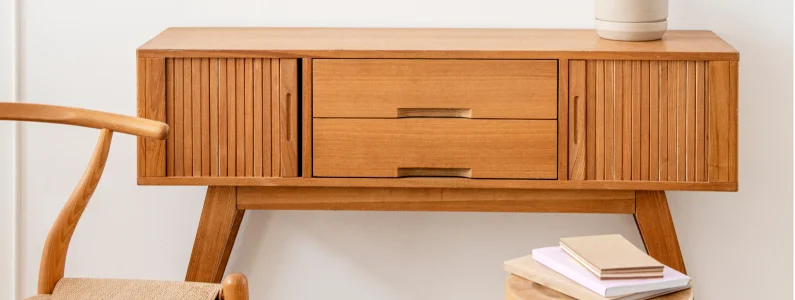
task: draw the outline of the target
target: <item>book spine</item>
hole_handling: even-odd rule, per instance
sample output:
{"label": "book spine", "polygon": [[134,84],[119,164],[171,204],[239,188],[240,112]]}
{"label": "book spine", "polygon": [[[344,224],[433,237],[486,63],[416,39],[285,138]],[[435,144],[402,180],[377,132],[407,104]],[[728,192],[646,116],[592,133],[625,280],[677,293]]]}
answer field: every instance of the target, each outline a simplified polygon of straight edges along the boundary
{"label": "book spine", "polygon": [[582,274],[575,271],[572,271],[553,259],[539,252],[534,250],[532,254],[533,258],[540,263],[553,270],[565,276],[581,285],[598,294],[606,298],[606,291],[605,287],[599,285],[591,280],[589,280],[582,275]]}

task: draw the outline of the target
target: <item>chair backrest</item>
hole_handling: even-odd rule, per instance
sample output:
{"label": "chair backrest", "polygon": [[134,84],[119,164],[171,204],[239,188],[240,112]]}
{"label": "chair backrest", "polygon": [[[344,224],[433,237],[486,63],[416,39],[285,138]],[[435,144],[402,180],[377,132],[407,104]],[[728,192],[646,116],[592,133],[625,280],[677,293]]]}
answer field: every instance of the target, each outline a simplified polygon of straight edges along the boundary
{"label": "chair backrest", "polygon": [[20,103],[0,103],[0,120],[27,121],[63,124],[101,129],[99,139],[88,165],[76,187],[57,217],[47,236],[40,264],[38,287],[38,294],[51,294],[58,281],[63,278],[66,256],[71,239],[78,222],[94,191],[102,175],[110,147],[113,131],[149,138],[164,139],[168,136],[168,125],[164,123],[145,119],[84,109],[47,105]]}

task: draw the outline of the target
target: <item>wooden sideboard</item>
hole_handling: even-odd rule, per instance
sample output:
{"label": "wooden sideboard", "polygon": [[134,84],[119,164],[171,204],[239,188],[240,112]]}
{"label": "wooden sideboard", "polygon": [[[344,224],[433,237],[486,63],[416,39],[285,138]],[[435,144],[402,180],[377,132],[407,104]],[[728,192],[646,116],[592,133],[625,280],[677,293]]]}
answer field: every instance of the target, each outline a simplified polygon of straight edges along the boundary
{"label": "wooden sideboard", "polygon": [[245,209],[393,210],[633,213],[649,254],[684,273],[684,266],[664,190],[736,191],[738,187],[737,150],[738,52],[710,31],[669,31],[662,41],[632,43],[603,40],[590,30],[467,29],[229,28],[170,28],[137,49],[138,116],[169,123],[171,130],[167,141],[138,140],[138,183],[144,185],[209,185],[186,280],[220,282]]}

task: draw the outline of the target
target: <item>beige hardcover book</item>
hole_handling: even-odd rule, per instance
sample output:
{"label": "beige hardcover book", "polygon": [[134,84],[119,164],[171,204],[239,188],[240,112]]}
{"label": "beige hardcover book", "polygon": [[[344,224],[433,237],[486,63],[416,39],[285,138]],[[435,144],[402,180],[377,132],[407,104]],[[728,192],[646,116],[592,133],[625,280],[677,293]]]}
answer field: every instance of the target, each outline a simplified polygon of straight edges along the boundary
{"label": "beige hardcover book", "polygon": [[602,279],[617,279],[663,277],[663,265],[636,247],[622,236],[618,234],[607,235],[561,238],[560,243],[561,248],[590,271]]}

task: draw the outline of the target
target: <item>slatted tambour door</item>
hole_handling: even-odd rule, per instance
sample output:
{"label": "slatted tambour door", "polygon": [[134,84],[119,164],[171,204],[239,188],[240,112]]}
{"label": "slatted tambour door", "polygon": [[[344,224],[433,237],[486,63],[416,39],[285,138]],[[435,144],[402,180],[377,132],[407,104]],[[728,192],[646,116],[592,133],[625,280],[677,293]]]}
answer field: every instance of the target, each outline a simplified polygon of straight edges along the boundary
{"label": "slatted tambour door", "polygon": [[614,180],[704,182],[737,182],[737,132],[737,62],[673,61],[613,61],[590,60],[586,61],[569,61],[569,180]]}
{"label": "slatted tambour door", "polygon": [[[138,115],[165,122],[170,126],[169,137],[160,151],[164,152],[159,162],[145,160],[139,177],[292,177],[298,175],[297,151],[298,145],[298,78],[297,61],[292,59],[232,58],[168,58],[158,60],[164,65],[160,80],[150,77],[139,69],[139,82],[144,82],[146,88],[150,82],[162,81],[163,90],[162,97],[149,97],[150,93],[143,91],[144,98],[139,85],[139,103],[144,102],[144,107],[155,106],[165,108],[162,115],[150,114]],[[138,150],[146,152],[144,157],[152,156],[145,142]]]}

